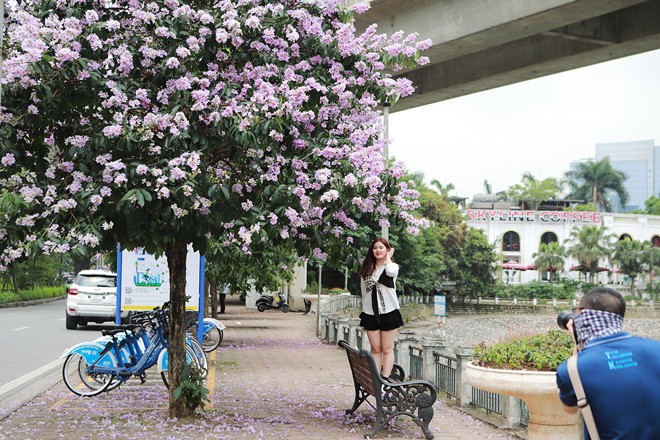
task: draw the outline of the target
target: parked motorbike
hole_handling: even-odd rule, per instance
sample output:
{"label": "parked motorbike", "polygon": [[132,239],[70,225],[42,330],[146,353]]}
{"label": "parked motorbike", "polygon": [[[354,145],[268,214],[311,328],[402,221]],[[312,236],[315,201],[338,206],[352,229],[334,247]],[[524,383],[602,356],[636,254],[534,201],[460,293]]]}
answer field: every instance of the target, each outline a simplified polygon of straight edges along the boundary
{"label": "parked motorbike", "polygon": [[278,293],[274,296],[268,295],[262,295],[256,302],[256,306],[259,311],[262,312],[269,309],[281,309],[283,313],[289,312],[289,306],[286,299],[285,295],[282,293]]}

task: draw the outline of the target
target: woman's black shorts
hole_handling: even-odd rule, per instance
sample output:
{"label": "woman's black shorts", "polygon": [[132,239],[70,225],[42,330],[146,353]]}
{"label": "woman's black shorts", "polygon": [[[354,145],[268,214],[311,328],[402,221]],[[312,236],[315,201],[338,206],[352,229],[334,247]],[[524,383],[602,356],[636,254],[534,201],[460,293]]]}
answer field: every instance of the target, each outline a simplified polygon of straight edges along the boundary
{"label": "woman's black shorts", "polygon": [[394,330],[404,325],[401,313],[398,309],[393,311],[379,316],[377,319],[375,315],[370,315],[363,312],[360,315],[360,326],[369,331],[381,330],[383,331]]}

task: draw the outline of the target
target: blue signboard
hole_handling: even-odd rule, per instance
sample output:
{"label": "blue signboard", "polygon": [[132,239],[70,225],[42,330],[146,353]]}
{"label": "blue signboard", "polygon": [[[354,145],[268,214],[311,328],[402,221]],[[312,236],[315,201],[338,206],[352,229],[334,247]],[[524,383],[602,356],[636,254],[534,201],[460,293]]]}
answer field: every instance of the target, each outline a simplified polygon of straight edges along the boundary
{"label": "blue signboard", "polygon": [[435,312],[435,316],[446,316],[446,296],[437,294],[434,297]]}

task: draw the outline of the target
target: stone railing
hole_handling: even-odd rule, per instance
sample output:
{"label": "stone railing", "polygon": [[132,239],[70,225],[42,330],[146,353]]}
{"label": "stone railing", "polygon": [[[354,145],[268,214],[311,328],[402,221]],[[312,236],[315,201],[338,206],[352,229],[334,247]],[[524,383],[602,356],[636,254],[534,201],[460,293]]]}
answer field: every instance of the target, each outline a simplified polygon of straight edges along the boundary
{"label": "stone railing", "polygon": [[[546,301],[534,299],[502,298],[493,297],[489,298],[478,297],[473,299],[469,302],[463,303],[447,301],[446,308],[449,315],[511,314],[557,315],[560,311],[569,309],[578,305],[578,300],[558,300],[554,299]],[[361,297],[356,295],[322,295],[320,311],[321,315],[341,312],[348,309],[360,309],[362,304]],[[640,302],[633,300],[627,302],[626,317],[633,318],[660,318],[660,309],[654,301],[644,301]],[[412,304],[426,304],[433,305],[434,299],[432,295],[425,296],[421,295],[412,296],[408,295],[402,295],[398,297],[401,305]],[[315,307],[311,308],[315,313]]]}
{"label": "stone railing", "polygon": [[[453,350],[454,355],[449,355],[443,339],[432,335],[419,335],[411,330],[403,330],[398,333],[394,348],[395,362],[401,366],[407,374],[409,379],[422,379],[433,383],[440,392],[446,393],[447,397],[453,399],[462,407],[468,406],[479,407],[502,415],[506,420],[507,428],[526,424],[526,419],[520,415],[525,412],[525,408],[519,399],[474,389],[465,380],[465,370],[472,353],[472,347],[459,347]],[[338,313],[321,314],[321,336],[330,343],[335,344],[340,340],[347,340],[351,346],[361,349],[371,350],[366,333],[359,325],[360,319],[341,317]]]}

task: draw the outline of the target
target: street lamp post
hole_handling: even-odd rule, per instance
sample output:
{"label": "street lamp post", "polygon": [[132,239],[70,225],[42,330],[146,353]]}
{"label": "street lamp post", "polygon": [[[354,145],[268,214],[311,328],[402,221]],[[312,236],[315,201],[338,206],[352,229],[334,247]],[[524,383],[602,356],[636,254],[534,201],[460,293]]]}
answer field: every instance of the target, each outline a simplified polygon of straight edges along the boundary
{"label": "street lamp post", "polygon": [[[383,136],[384,140],[383,153],[385,168],[386,169],[388,168],[389,158],[389,107],[392,105],[388,102],[383,103],[383,115],[384,129]],[[381,233],[381,237],[385,239],[385,240],[389,240],[389,226],[385,225],[382,225]]]}
{"label": "street lamp post", "polygon": [[[386,98],[381,104],[383,108],[383,122],[384,126],[383,137],[384,144],[383,149],[384,168],[387,169],[389,165],[389,108],[398,101],[399,97],[398,92],[386,97]],[[389,227],[383,224],[381,231],[381,236],[387,240],[389,240]],[[396,81],[391,78],[384,78],[384,83],[390,87],[396,87]]]}

